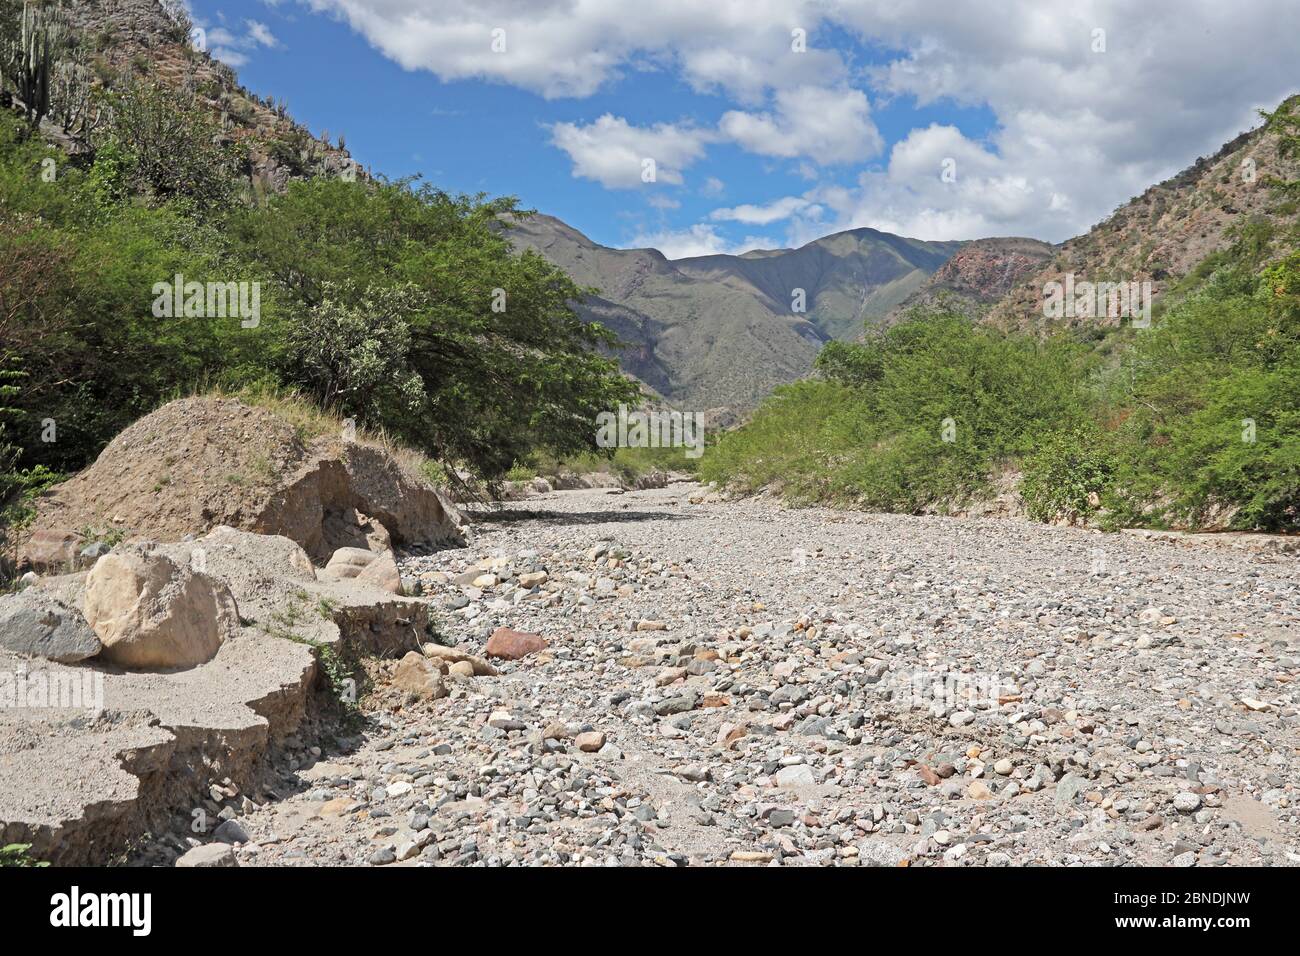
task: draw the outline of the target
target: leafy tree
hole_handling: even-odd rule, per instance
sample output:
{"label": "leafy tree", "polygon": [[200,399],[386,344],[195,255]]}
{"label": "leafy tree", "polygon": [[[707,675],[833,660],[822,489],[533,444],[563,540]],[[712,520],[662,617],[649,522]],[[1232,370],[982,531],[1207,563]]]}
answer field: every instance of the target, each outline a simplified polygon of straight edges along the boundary
{"label": "leafy tree", "polygon": [[1003,462],[1025,454],[1048,428],[1082,419],[1086,403],[1080,387],[1083,364],[1077,349],[1062,341],[1042,343],[977,327],[962,315],[922,311],[885,331],[873,333],[864,344],[828,344],[817,364],[827,381],[812,380],[782,389],[758,411],[747,428],[724,436],[700,465],[703,477],[746,484],[778,479],[796,497],[844,500],[871,507],[910,511],[964,498],[979,490]]}
{"label": "leafy tree", "polygon": [[290,322],[286,333],[288,362],[292,379],[308,388],[324,407],[367,420],[382,420],[386,409],[402,409],[413,413],[423,410],[425,401],[424,383],[411,366],[412,337],[408,317],[417,310],[419,297],[413,286],[372,287],[360,292],[351,285],[339,286],[327,281],[322,288],[323,300],[316,307],[299,311],[300,318]]}
{"label": "leafy tree", "polygon": [[222,131],[192,93],[143,80],[127,79],[111,92],[103,94],[110,114],[107,124],[95,133],[97,183],[104,198],[118,202],[130,196],[142,196],[156,202],[184,200],[212,215],[236,198],[236,182],[241,163],[240,152],[222,136]]}
{"label": "leafy tree", "polygon": [[[570,305],[585,293],[568,276],[533,253],[515,253],[501,232],[501,216],[517,214],[515,200],[457,196],[413,182],[369,183],[321,180],[295,183],[261,209],[248,209],[235,219],[235,233],[244,257],[264,263],[298,309],[318,309],[328,296],[334,309],[364,309],[383,287],[402,289],[409,349],[403,362],[424,386],[422,402],[383,403],[361,410],[365,423],[383,427],[440,460],[462,463],[493,480],[534,449],[543,448],[561,456],[595,449],[596,415],[623,402],[637,402],[638,391],[597,348],[615,344],[614,334],[597,324],[583,322]],[[290,368],[303,368],[292,344],[286,359]]]}

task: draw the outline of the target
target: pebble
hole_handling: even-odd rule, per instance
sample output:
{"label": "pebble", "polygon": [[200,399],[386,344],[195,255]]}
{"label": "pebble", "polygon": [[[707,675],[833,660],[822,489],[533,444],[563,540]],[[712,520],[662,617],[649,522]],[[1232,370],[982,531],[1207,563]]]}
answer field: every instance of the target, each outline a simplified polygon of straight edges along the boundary
{"label": "pebble", "polygon": [[[571,866],[837,865],[912,866],[1274,865],[1300,849],[1300,733],[1296,726],[1300,656],[1258,635],[1296,636],[1300,586],[1293,559],[1242,550],[984,518],[946,518],[786,509],[765,498],[724,500],[687,482],[613,497],[599,489],[559,492],[502,506],[531,514],[483,513],[468,547],[400,556],[400,568],[438,609],[439,645],[482,662],[489,639],[498,632],[496,669],[475,676],[449,657],[446,697],[416,704],[388,694],[381,679],[361,702],[365,725],[342,747],[292,747],[274,759],[283,779],[270,793],[208,794],[245,836],[240,854],[262,865]],[[166,862],[186,843],[189,821],[177,818]],[[1098,539],[1106,544],[1108,575],[1088,573]],[[1264,842],[1238,820],[1243,805],[1272,836]],[[786,554],[804,552],[806,571],[793,575]]]}

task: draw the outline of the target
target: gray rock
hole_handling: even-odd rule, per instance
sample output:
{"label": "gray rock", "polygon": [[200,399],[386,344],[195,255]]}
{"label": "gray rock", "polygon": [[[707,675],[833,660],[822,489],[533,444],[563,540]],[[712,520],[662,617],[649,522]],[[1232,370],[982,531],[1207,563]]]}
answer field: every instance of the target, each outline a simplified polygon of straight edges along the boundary
{"label": "gray rock", "polygon": [[192,848],[176,860],[175,866],[179,868],[209,868],[238,867],[238,862],[232,847],[223,843],[212,843]]}
{"label": "gray rock", "polygon": [[216,828],[213,833],[215,839],[229,844],[250,842],[250,837],[241,825],[236,820],[227,820]]}
{"label": "gray rock", "polygon": [[87,563],[91,563],[111,551],[111,547],[106,543],[102,541],[96,541],[81,550],[80,557],[86,559]]}
{"label": "gray rock", "polygon": [[65,605],[49,594],[29,589],[0,599],[0,646],[19,654],[38,656],[60,663],[74,663],[95,656],[102,648],[101,642],[79,610]]}
{"label": "gray rock", "polygon": [[1067,773],[1058,783],[1055,791],[1054,800],[1056,806],[1063,809],[1072,805],[1075,799],[1085,786],[1086,781],[1074,773]]}
{"label": "gray rock", "polygon": [[902,848],[884,840],[868,838],[857,845],[859,850],[858,858],[861,865],[880,867],[897,867],[901,861],[907,858],[907,853]]}

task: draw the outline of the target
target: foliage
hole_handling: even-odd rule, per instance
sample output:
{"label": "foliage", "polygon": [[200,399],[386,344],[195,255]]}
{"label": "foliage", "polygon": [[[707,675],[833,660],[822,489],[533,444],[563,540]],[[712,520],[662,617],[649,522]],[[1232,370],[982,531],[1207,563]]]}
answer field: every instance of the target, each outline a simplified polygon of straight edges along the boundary
{"label": "foliage", "polygon": [[51,864],[47,861],[34,860],[30,855],[31,844],[17,844],[0,845],[0,868],[10,867],[19,868],[32,868],[47,867]]}
{"label": "foliage", "polygon": [[[7,487],[29,490],[52,475],[84,468],[116,433],[166,400],[203,389],[266,396],[298,392],[318,407],[312,416],[297,415],[306,429],[354,416],[363,430],[442,462],[435,469],[445,479],[465,470],[491,480],[534,451],[571,456],[595,450],[596,414],[638,398],[638,391],[598,349],[615,344],[607,329],[581,321],[570,305],[583,291],[538,256],[516,254],[500,234],[497,217],[515,202],[453,195],[407,183],[304,181],[259,207],[235,204],[227,159],[210,141],[211,128],[191,100],[141,83],[113,93],[114,113],[88,170],[22,132],[21,121],[0,110],[0,341],[21,363],[22,379],[6,392]],[[260,283],[261,323],[248,329],[236,318],[154,315],[155,284],[169,285],[177,275],[187,282]],[[189,152],[207,155],[202,167],[181,156]],[[57,440],[42,440],[47,422],[54,422]]]}
{"label": "foliage", "polygon": [[983,487],[990,472],[1005,460],[1024,453],[1051,423],[1078,420],[1082,414],[1078,350],[1061,340],[1043,344],[977,327],[960,315],[918,312],[909,320],[872,335],[864,344],[836,344],[817,365],[827,380],[809,380],[779,390],[744,429],[724,436],[702,465],[702,476],[751,488],[778,481],[793,498],[840,500],[872,507],[912,511],[966,498]]}
{"label": "foliage", "polygon": [[1095,426],[1090,423],[1063,430],[1053,431],[1044,437],[1024,463],[1024,477],[1021,490],[1028,514],[1038,520],[1048,521],[1060,517],[1070,518],[1085,517],[1097,511],[1101,503],[1101,495],[1110,488],[1115,465],[1104,444],[1105,438]]}
{"label": "foliage", "polygon": [[356,290],[351,284],[341,287],[327,281],[322,288],[322,301],[313,308],[303,308],[288,325],[286,335],[288,362],[292,368],[291,377],[312,392],[324,407],[371,421],[381,421],[387,408],[419,412],[424,406],[424,382],[412,368],[410,316],[418,310],[420,298],[412,285]]}
{"label": "foliage", "polygon": [[[381,288],[401,289],[402,316],[387,324],[405,348],[403,400],[357,409],[363,423],[383,429],[438,460],[463,462],[488,479],[496,479],[530,451],[541,446],[561,455],[595,449],[595,418],[601,411],[637,401],[638,391],[597,348],[615,344],[614,336],[598,324],[582,322],[570,305],[584,293],[561,271],[531,252],[516,254],[501,233],[499,217],[516,211],[514,200],[456,196],[412,182],[366,183],[322,179],[296,183],[261,209],[246,209],[234,221],[242,255],[264,263],[295,309],[317,310],[329,297],[332,309],[366,310]],[[411,372],[423,384],[421,401],[410,401]],[[319,379],[301,380],[325,400]],[[299,370],[290,357],[290,378]]]}
{"label": "foliage", "polygon": [[220,129],[193,94],[148,81],[128,79],[111,92],[103,93],[110,116],[106,125],[94,135],[98,170],[97,179],[102,195],[115,202],[136,194],[157,203],[182,199],[201,209],[220,209],[229,204],[236,194],[236,178],[241,160],[237,148],[222,139]]}

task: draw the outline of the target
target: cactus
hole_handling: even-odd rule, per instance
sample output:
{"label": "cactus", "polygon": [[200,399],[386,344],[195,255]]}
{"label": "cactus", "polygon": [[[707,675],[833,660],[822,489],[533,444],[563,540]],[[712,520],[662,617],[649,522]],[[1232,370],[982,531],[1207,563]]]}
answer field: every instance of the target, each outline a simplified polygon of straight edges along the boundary
{"label": "cactus", "polygon": [[63,44],[66,36],[66,24],[61,7],[38,4],[24,0],[19,26],[15,36],[9,40],[2,52],[4,56],[4,71],[14,87],[14,93],[25,109],[28,124],[34,129],[50,110],[50,85],[59,50]]}

